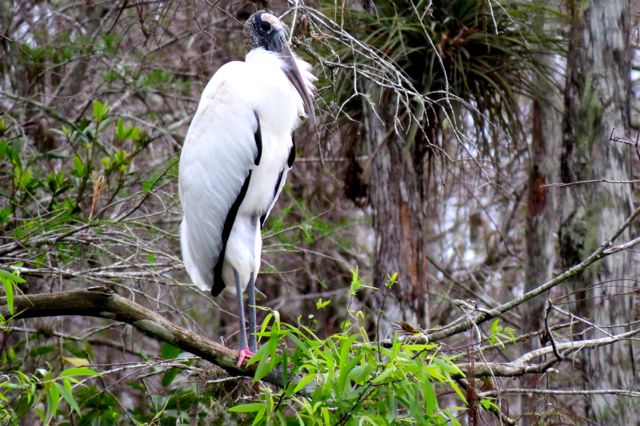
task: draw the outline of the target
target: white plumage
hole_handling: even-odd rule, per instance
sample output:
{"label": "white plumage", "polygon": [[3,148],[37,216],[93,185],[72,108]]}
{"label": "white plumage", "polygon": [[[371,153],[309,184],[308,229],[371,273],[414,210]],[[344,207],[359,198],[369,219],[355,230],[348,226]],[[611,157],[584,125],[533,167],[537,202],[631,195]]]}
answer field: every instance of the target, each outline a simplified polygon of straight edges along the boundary
{"label": "white plumage", "polygon": [[[184,215],[181,227],[181,244],[185,266],[194,283],[203,290],[211,290],[215,262],[222,247],[221,234],[227,214],[250,170],[252,174],[246,194],[240,206],[227,243],[226,262],[236,268],[245,287],[251,273],[259,270],[261,243],[259,219],[273,207],[275,187],[280,171],[288,172],[287,160],[292,148],[292,133],[299,123],[299,117],[304,115],[302,99],[283,72],[283,63],[278,54],[258,48],[249,52],[244,62],[230,62],[220,68],[206,86],[185,140],[179,165],[180,169],[179,187]],[[310,65],[297,58],[297,63],[310,91],[313,86],[313,76],[309,73]],[[259,165],[253,163],[259,151],[254,136],[259,120],[262,139],[262,150]],[[224,267],[223,278],[229,290],[233,292],[233,274]]]}
{"label": "white plumage", "polygon": [[[235,292],[234,269],[238,274],[242,289],[258,274],[262,244],[261,223],[269,214],[285,181],[293,148],[292,133],[305,113],[305,103],[311,104],[308,93],[312,92],[315,78],[310,72],[309,64],[290,55],[288,59],[278,52],[256,47],[247,54],[244,62],[238,61],[227,63],[218,70],[206,86],[185,140],[179,164],[179,188],[184,216],[180,227],[182,255],[186,269],[193,282],[203,290],[210,290],[215,282],[214,269],[223,254],[221,276],[227,290]],[[272,23],[277,30],[277,18],[263,12],[264,17],[259,19]],[[304,90],[294,86],[292,76],[294,70],[298,84],[304,84]],[[231,226],[225,246],[224,232],[225,223]],[[237,211],[233,218],[234,207]]]}

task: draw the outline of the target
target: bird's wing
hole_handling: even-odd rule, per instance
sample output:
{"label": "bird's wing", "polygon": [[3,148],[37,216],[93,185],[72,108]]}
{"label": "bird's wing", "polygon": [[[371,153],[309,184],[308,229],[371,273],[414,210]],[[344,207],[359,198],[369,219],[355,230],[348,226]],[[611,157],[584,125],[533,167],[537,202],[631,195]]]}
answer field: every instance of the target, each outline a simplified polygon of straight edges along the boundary
{"label": "bird's wing", "polygon": [[295,143],[293,132],[291,136],[292,139],[292,143],[286,164],[281,171],[276,182],[273,195],[273,199],[266,210],[262,215],[260,219],[261,227],[263,227],[278,199],[281,192],[284,187],[288,173],[288,172],[292,167],[295,160],[295,148],[296,150]]}
{"label": "bird's wing", "polygon": [[235,203],[237,211],[238,198],[242,191],[259,154],[259,147],[255,137],[258,123],[255,113],[255,97],[246,65],[242,62],[232,62],[221,67],[208,84],[203,93],[197,110],[186,137],[180,160],[179,182],[180,194],[184,216],[180,227],[182,253],[185,266],[193,282],[203,290],[210,290],[213,284],[213,271],[225,244],[224,236],[228,237],[230,229],[225,230],[225,222]]}

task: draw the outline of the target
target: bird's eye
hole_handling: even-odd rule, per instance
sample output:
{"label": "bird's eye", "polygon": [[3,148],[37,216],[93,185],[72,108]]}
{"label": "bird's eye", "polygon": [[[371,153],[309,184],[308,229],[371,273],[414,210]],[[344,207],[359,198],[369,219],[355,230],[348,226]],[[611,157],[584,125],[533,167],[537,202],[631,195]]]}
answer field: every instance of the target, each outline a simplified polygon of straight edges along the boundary
{"label": "bird's eye", "polygon": [[262,21],[260,25],[261,29],[266,32],[267,32],[271,29],[271,25],[268,22]]}

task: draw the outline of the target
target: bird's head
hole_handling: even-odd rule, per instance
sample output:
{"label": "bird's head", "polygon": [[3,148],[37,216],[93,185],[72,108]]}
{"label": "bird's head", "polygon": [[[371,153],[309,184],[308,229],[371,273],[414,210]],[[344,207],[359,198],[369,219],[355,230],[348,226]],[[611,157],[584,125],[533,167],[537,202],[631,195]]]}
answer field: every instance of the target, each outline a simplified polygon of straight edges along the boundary
{"label": "bird's head", "polygon": [[290,49],[287,39],[286,29],[280,20],[275,15],[263,10],[259,10],[249,17],[244,27],[244,31],[249,49],[262,48],[268,51],[275,52],[280,54],[286,66],[284,70],[287,76],[300,95],[304,103],[306,109],[313,121],[314,115],[314,110],[311,96],[297,65],[293,54]]}
{"label": "bird's head", "polygon": [[287,44],[285,27],[276,16],[264,10],[260,10],[251,15],[246,22],[244,31],[247,39],[247,44],[250,49],[261,47],[269,51],[280,52],[283,46]]}

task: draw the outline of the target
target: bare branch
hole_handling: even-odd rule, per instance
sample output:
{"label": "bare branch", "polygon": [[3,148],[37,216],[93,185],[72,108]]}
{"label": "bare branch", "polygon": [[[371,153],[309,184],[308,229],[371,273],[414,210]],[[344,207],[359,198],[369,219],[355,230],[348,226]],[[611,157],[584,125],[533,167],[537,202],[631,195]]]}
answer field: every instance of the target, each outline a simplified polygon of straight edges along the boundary
{"label": "bare branch", "polygon": [[483,323],[497,317],[506,312],[560,284],[570,278],[575,276],[597,261],[613,253],[610,250],[614,242],[621,234],[640,214],[640,208],[637,208],[608,240],[581,262],[558,275],[554,278],[544,283],[521,296],[490,310],[480,312],[475,318],[462,321],[454,325],[446,326],[441,329],[425,335],[418,340],[432,341],[440,340],[468,330],[476,324]]}
{"label": "bare branch", "polygon": [[631,184],[640,183],[640,179],[620,180],[615,180],[602,178],[600,179],[596,179],[584,180],[572,182],[558,183],[553,183],[547,184],[540,186],[545,188],[552,187],[562,188],[567,187],[578,185],[589,184],[606,183],[615,184]]}
{"label": "bare branch", "polygon": [[[636,398],[640,398],[640,392],[620,389],[600,389],[594,390],[572,389],[531,389],[509,388],[499,390],[500,394],[529,394],[552,395],[574,395],[578,396],[591,395],[615,395],[632,397]],[[497,390],[492,390],[490,391],[482,392],[477,395],[480,397],[493,396],[497,394]]]}

